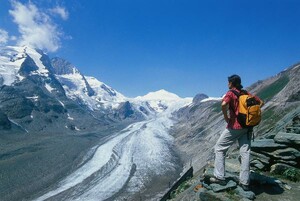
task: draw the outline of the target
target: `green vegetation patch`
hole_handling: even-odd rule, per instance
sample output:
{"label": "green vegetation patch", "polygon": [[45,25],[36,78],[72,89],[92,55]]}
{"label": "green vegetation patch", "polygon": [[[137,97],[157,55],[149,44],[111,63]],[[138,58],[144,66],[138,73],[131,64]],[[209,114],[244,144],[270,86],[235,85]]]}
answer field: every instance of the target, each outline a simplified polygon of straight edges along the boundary
{"label": "green vegetation patch", "polygon": [[172,191],[170,196],[172,200],[174,198],[181,193],[187,189],[191,186],[191,184],[189,180],[188,180],[184,182],[176,189],[177,190]]}
{"label": "green vegetation patch", "polygon": [[292,181],[296,182],[300,181],[300,170],[295,168],[290,168],[288,169],[283,172],[283,176],[288,179]]}
{"label": "green vegetation patch", "polygon": [[286,86],[289,81],[289,77],[287,75],[283,75],[277,80],[273,83],[271,85],[267,86],[257,93],[257,97],[258,95],[262,100],[267,101],[274,97],[277,94]]}

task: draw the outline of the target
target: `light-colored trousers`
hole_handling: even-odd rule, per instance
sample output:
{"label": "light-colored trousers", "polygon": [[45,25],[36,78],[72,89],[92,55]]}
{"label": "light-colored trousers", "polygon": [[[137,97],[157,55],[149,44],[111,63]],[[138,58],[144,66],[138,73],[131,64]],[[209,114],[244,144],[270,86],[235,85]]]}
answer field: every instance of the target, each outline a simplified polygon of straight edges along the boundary
{"label": "light-colored trousers", "polygon": [[230,146],[237,140],[238,140],[240,151],[241,160],[240,175],[239,174],[240,183],[245,185],[249,185],[250,167],[250,159],[251,141],[251,137],[248,137],[248,129],[237,129],[239,130],[231,129],[225,129],[218,140],[215,146],[215,158],[214,171],[214,175],[216,178],[224,180],[225,174],[225,161],[226,153]]}

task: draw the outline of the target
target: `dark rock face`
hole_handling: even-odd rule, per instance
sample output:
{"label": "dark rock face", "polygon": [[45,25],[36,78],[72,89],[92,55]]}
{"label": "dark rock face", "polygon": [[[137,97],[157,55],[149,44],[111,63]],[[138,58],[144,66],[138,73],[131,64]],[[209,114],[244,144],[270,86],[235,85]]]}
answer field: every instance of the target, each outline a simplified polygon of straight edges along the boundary
{"label": "dark rock face", "polygon": [[31,57],[27,56],[24,62],[23,62],[19,71],[20,75],[27,76],[33,71],[39,70],[38,69],[38,68],[35,63]]}
{"label": "dark rock face", "polygon": [[74,66],[69,62],[63,59],[56,57],[51,59],[51,65],[53,66],[54,74],[60,75],[69,74],[73,74],[73,70]]}
{"label": "dark rock face", "polygon": [[32,102],[30,100],[26,99],[24,95],[23,96],[23,91],[19,90],[16,88],[9,86],[2,86],[0,90],[0,100],[2,107],[2,111],[8,116],[12,118],[17,118],[15,119],[26,117],[24,116],[29,116],[33,110],[34,106]]}
{"label": "dark rock face", "polygon": [[114,96],[116,96],[116,92],[111,90],[112,89],[109,89],[106,85],[102,84],[101,87],[103,89],[109,93],[109,95]]}
{"label": "dark rock face", "polygon": [[129,101],[127,101],[125,102],[119,106],[118,111],[118,113],[117,113],[120,118],[123,119],[130,117],[134,114],[134,111]]}
{"label": "dark rock face", "polygon": [[11,129],[11,123],[8,118],[6,114],[4,114],[0,109],[0,130],[7,130]]}
{"label": "dark rock face", "polygon": [[209,97],[205,94],[198,94],[193,98],[193,102],[194,104],[199,103],[203,100]]}

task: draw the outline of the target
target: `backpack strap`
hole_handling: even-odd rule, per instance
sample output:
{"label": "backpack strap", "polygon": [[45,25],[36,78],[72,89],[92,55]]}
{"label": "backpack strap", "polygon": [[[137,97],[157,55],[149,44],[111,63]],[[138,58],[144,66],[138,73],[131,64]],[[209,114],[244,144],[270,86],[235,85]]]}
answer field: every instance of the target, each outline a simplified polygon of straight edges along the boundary
{"label": "backpack strap", "polygon": [[232,92],[237,96],[238,99],[241,94],[235,90],[229,90]]}
{"label": "backpack strap", "polygon": [[[238,100],[241,94],[235,90],[229,90],[236,95],[236,96]],[[230,108],[228,109],[232,110],[233,113],[235,113],[233,106],[232,105],[228,107]]]}
{"label": "backpack strap", "polygon": [[245,95],[249,93],[245,90],[241,90],[240,93],[235,90],[229,90],[234,93],[237,97],[238,99],[241,95]]}

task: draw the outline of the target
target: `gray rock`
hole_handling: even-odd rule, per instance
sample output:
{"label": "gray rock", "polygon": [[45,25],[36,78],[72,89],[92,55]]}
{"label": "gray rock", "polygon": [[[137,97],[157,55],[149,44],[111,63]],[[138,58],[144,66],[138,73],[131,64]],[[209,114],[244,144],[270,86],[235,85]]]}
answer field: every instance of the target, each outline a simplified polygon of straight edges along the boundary
{"label": "gray rock", "polygon": [[253,159],[259,160],[261,162],[265,164],[269,164],[270,158],[269,156],[262,154],[252,151],[251,150],[251,155]]}
{"label": "gray rock", "polygon": [[211,186],[208,184],[204,182],[202,182],[203,187],[209,190],[212,190]]}
{"label": "gray rock", "polygon": [[274,163],[282,163],[287,164],[292,166],[296,166],[298,164],[297,161],[291,160],[274,160]]}
{"label": "gray rock", "polygon": [[284,148],[288,146],[284,144],[281,144],[275,143],[273,139],[260,139],[262,140],[257,140],[253,142],[252,141],[251,148],[252,150],[256,152],[260,152],[260,150],[264,150],[273,149]]}
{"label": "gray rock", "polygon": [[262,169],[269,167],[270,161],[270,157],[263,154],[258,153],[251,151],[251,155],[253,159],[251,162],[251,166],[254,167],[255,167],[260,170],[264,170]]}
{"label": "gray rock", "polygon": [[290,133],[282,132],[280,132],[275,136],[274,141],[278,143],[293,144],[295,144],[300,145],[300,134]]}
{"label": "gray rock", "polygon": [[296,150],[298,149],[292,148],[286,148],[284,149],[279,149],[271,153],[271,157],[272,155],[273,157],[282,159],[287,160],[293,160],[299,158],[300,158],[300,151]]}
{"label": "gray rock", "polygon": [[261,170],[265,169],[265,166],[261,161],[257,160],[253,160],[250,162],[250,166],[253,167],[257,168],[257,169]]}
{"label": "gray rock", "polygon": [[235,190],[236,193],[242,197],[250,200],[254,200],[255,198],[255,193],[251,191],[244,191],[239,185]]}
{"label": "gray rock", "polygon": [[228,185],[224,186],[217,184],[211,184],[210,186],[215,193],[231,189],[236,187],[237,185],[237,183],[231,180],[226,184]]}
{"label": "gray rock", "polygon": [[223,194],[212,192],[214,191],[202,190],[201,191],[199,195],[200,200],[203,201],[213,201],[211,200],[216,201],[231,201],[231,200],[225,197],[224,196]]}
{"label": "gray rock", "polygon": [[289,127],[286,127],[287,134],[288,133],[300,134],[300,127],[298,126],[293,126]]}

